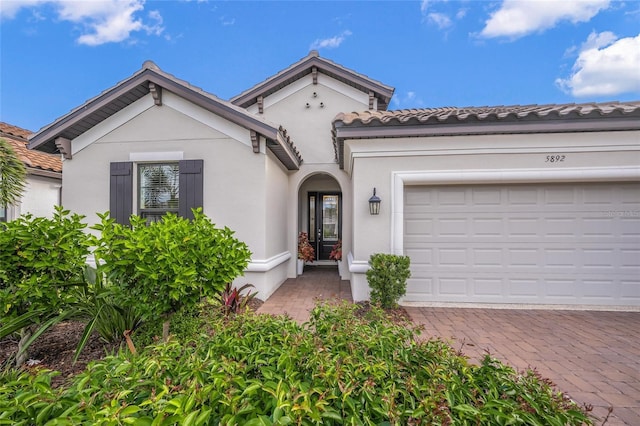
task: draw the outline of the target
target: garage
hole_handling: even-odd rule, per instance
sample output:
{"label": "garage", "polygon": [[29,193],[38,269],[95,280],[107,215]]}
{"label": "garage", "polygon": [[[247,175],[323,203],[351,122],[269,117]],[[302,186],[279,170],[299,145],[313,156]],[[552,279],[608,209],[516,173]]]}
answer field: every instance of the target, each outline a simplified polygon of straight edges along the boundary
{"label": "garage", "polygon": [[410,256],[412,276],[408,283],[405,301],[424,302],[503,303],[640,306],[640,182],[611,182],[606,183],[519,184],[416,186],[408,185],[404,188],[403,245],[405,254]]}

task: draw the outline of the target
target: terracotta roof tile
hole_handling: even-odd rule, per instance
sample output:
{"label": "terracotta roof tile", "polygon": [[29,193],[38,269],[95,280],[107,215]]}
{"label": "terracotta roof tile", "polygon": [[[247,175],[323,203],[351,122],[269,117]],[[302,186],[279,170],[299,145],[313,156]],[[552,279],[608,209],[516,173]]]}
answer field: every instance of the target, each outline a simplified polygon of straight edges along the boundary
{"label": "terracotta roof tile", "polygon": [[384,125],[425,124],[452,123],[466,121],[500,121],[512,118],[518,120],[538,120],[548,118],[582,118],[604,116],[616,114],[625,115],[640,111],[640,101],[622,102],[571,104],[528,105],[467,107],[462,108],[450,107],[380,111],[370,111],[342,113],[335,117],[334,122],[340,121],[345,125],[359,124]]}
{"label": "terracotta roof tile", "polygon": [[2,122],[0,122],[0,137],[8,141],[18,156],[27,167],[61,173],[62,171],[62,162],[59,155],[49,154],[37,151],[27,149],[28,137],[33,133],[25,129]]}

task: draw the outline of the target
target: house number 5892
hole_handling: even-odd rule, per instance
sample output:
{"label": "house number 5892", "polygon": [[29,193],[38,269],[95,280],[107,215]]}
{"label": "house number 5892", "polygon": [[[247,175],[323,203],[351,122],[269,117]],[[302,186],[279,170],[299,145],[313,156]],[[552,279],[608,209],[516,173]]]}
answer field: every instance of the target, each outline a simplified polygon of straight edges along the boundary
{"label": "house number 5892", "polygon": [[549,163],[564,162],[565,158],[565,155],[547,155],[545,161],[545,162]]}

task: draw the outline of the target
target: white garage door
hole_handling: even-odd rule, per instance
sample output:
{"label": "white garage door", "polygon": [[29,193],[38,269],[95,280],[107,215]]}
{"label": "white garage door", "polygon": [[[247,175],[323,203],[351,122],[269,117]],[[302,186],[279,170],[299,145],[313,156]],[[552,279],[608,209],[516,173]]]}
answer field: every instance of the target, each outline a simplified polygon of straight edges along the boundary
{"label": "white garage door", "polygon": [[405,186],[404,229],[404,251],[411,259],[412,276],[407,287],[406,301],[497,303],[640,305],[640,183],[577,184],[491,185]]}

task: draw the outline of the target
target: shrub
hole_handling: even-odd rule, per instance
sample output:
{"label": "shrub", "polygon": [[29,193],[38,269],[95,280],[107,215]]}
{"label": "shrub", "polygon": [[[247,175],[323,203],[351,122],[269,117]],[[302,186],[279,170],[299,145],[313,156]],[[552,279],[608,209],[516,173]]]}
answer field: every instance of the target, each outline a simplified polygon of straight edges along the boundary
{"label": "shrub", "polygon": [[34,217],[28,214],[5,224],[0,236],[0,312],[2,319],[0,330],[0,338],[16,331],[21,331],[21,342],[17,360],[18,365],[26,358],[26,349],[39,335],[55,324],[69,317],[72,313],[67,309],[76,299],[77,294],[71,288],[85,285],[83,274],[85,261],[88,252],[89,240],[83,230],[87,225],[81,222],[83,216],[72,214],[61,207],[56,207],[52,218]]}
{"label": "shrub", "polygon": [[371,301],[376,304],[380,305],[384,308],[392,308],[396,306],[398,301],[406,292],[406,281],[411,275],[409,270],[410,260],[409,256],[402,256],[379,253],[371,255],[369,262],[371,268],[365,273],[371,290]]}
{"label": "shrub", "polygon": [[255,287],[251,284],[246,284],[238,288],[233,287],[231,283],[228,283],[225,288],[220,294],[218,301],[223,310],[224,315],[235,314],[239,313],[247,309],[249,302],[256,296],[256,292],[252,293],[250,290],[243,294],[244,291]]}
{"label": "shrub", "polygon": [[[168,317],[182,307],[194,307],[204,297],[214,297],[222,291],[226,284],[242,274],[248,264],[251,254],[246,244],[233,237],[234,232],[227,228],[216,228],[200,209],[195,209],[193,221],[168,213],[158,222],[147,223],[146,219],[133,215],[130,220],[131,227],[120,225],[108,217],[108,213],[100,215],[101,223],[93,227],[102,233],[92,241],[96,247],[94,252],[100,271],[123,288],[123,306],[136,306],[152,320]],[[166,328],[162,334],[166,338],[169,332]]]}
{"label": "shrub", "polygon": [[305,328],[286,318],[246,314],[226,318],[220,315],[211,319],[214,332],[194,344],[181,344],[176,341],[150,347],[137,357],[121,353],[89,365],[86,371],[60,390],[53,392],[48,383],[49,372],[40,372],[34,376],[11,374],[0,376],[0,410],[6,423],[49,424],[212,424],[231,425],[314,424],[437,424],[552,424],[577,425],[591,422],[585,413],[532,372],[519,373],[487,356],[480,366],[470,364],[443,341],[420,339],[416,331],[395,325],[387,320],[383,311],[376,308],[361,316],[357,306],[345,304],[337,306],[325,305],[316,308]]}

